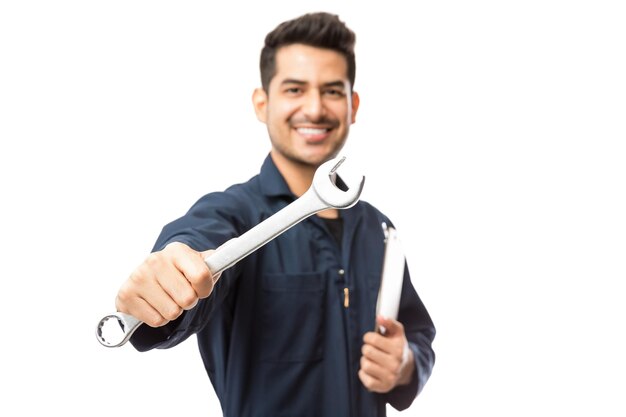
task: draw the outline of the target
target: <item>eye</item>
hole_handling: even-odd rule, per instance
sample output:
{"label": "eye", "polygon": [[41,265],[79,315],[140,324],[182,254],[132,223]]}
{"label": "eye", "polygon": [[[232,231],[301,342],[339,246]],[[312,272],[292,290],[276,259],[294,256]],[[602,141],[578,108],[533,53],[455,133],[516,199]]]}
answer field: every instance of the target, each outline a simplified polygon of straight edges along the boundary
{"label": "eye", "polygon": [[293,87],[289,87],[284,90],[286,94],[295,95],[302,93],[302,89],[299,87],[295,87],[295,86]]}
{"label": "eye", "polygon": [[336,89],[326,89],[328,90],[324,90],[324,94],[330,97],[337,98],[344,97],[345,95],[343,91],[344,90]]}

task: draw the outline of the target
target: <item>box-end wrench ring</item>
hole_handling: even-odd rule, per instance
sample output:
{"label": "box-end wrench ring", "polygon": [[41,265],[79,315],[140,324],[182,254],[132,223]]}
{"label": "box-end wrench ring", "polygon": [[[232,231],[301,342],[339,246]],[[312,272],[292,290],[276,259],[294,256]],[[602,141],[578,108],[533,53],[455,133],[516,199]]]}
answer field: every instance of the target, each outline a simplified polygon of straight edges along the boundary
{"label": "box-end wrench ring", "polygon": [[[357,203],[363,188],[365,177],[361,176],[353,181],[346,182],[345,178],[339,177],[337,171],[346,158],[342,157],[329,160],[318,167],[314,175],[311,187],[300,197],[287,206],[243,234],[226,242],[204,259],[213,277],[233,265],[301,221],[318,212],[328,209],[348,209]],[[126,343],[135,331],[143,322],[128,314],[118,312],[106,316],[99,321],[96,331],[97,340],[105,347],[117,347]],[[103,335],[103,330],[105,323],[113,319],[117,321],[122,332],[121,338],[112,341]],[[339,187],[337,181],[338,176],[345,187]]]}

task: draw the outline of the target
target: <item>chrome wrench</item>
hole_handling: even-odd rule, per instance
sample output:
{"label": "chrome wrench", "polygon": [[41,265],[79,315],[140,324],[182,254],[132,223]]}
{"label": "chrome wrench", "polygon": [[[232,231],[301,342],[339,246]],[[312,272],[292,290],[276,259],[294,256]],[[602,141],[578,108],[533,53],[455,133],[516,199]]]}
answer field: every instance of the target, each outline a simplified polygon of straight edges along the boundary
{"label": "chrome wrench", "polygon": [[[319,166],[314,175],[311,187],[300,197],[284,208],[240,236],[226,242],[204,259],[213,276],[217,276],[221,272],[230,267],[301,221],[316,213],[328,209],[348,209],[357,203],[363,188],[365,178],[362,175],[354,181],[345,182],[345,178],[341,178],[342,182],[347,186],[347,190],[340,189],[337,184],[337,170],[346,158],[342,157],[330,160]],[[126,343],[135,331],[143,322],[128,314],[118,312],[106,316],[99,321],[96,331],[97,340],[105,347],[117,347]],[[106,323],[114,318],[121,330],[121,335],[117,334],[113,341],[103,336],[103,329]]]}

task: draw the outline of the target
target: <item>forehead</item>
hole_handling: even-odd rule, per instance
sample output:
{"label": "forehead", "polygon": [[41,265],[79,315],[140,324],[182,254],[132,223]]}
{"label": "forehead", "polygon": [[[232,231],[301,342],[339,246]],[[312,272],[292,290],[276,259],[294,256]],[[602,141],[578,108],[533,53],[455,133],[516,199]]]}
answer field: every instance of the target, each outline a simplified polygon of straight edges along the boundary
{"label": "forehead", "polygon": [[339,81],[347,81],[347,59],[340,53],[333,50],[315,47],[299,44],[294,44],[282,47],[276,52],[276,72],[274,77],[272,83],[280,84],[284,79],[294,79],[311,83],[325,83]]}

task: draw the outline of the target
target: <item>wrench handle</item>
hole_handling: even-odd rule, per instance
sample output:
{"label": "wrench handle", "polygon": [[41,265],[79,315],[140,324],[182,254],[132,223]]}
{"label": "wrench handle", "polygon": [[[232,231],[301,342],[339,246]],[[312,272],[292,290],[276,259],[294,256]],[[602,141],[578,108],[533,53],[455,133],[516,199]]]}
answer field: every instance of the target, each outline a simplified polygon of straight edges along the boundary
{"label": "wrench handle", "polygon": [[329,208],[313,195],[314,191],[312,186],[306,193],[296,200],[238,237],[230,239],[205,258],[205,262],[214,276],[225,270],[261,247],[301,221],[318,212]]}

